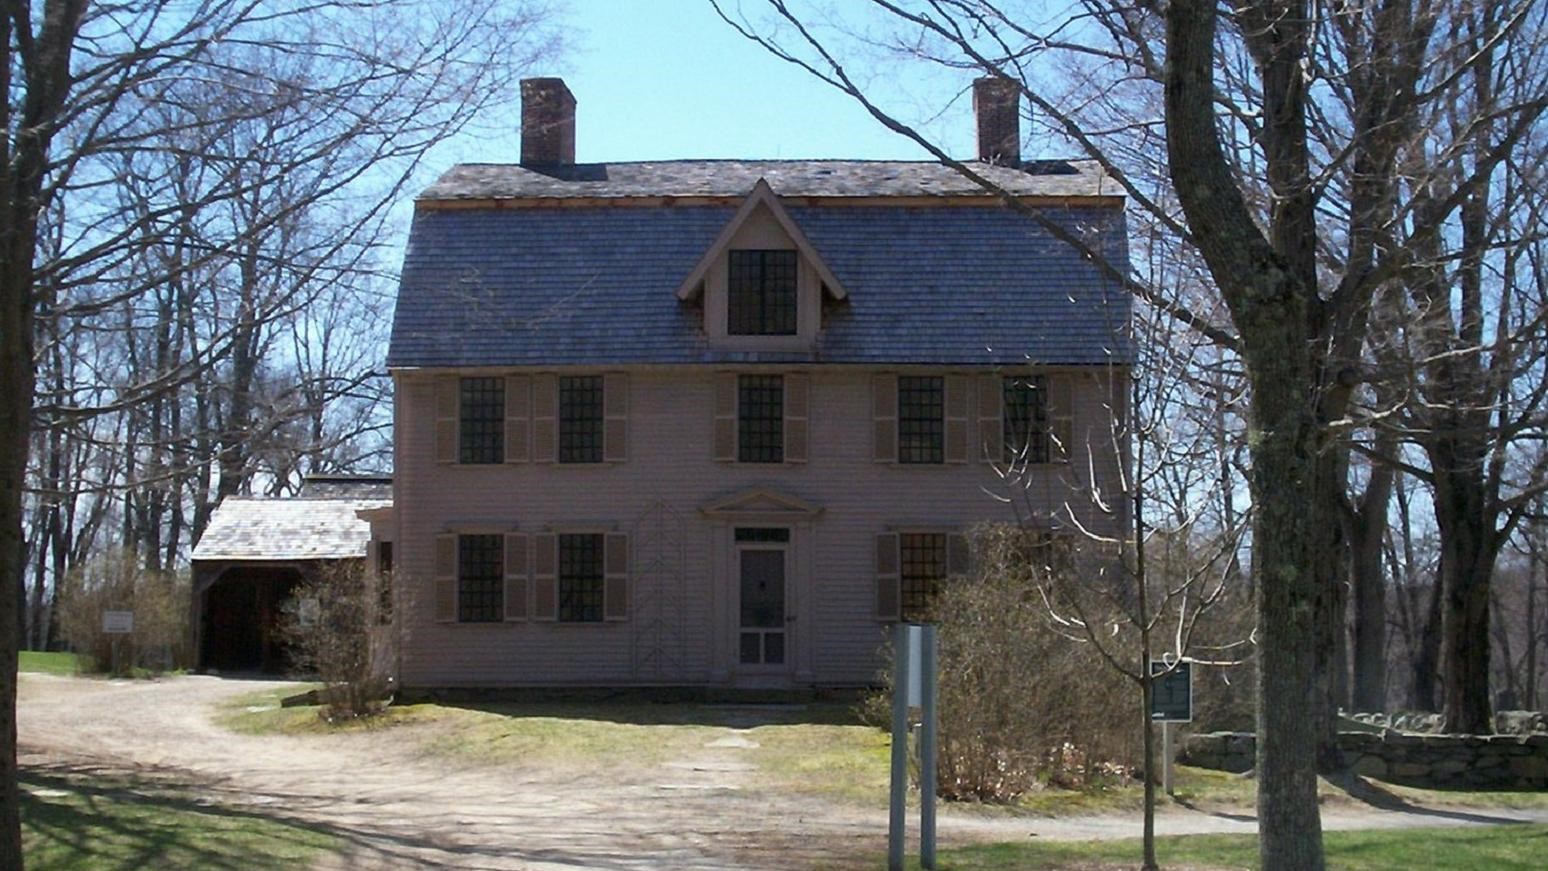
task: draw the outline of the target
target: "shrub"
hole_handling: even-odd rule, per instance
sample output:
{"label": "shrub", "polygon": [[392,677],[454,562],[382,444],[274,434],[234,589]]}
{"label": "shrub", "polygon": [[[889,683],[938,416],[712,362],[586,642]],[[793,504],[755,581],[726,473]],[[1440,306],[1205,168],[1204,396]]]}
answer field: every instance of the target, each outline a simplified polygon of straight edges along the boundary
{"label": "shrub", "polygon": [[[1085,787],[1105,777],[1126,774],[1137,755],[1140,734],[1137,689],[1105,663],[1089,645],[1073,641],[1056,632],[1034,582],[1034,565],[1023,529],[984,526],[972,534],[976,568],[971,576],[955,578],[943,586],[931,612],[938,629],[938,792],[945,799],[1008,802],[1040,786]],[[867,701],[868,716],[886,722],[890,708],[890,687]],[[883,680],[890,682],[890,666]]]}
{"label": "shrub", "polygon": [[333,563],[297,586],[292,599],[284,605],[280,629],[288,644],[295,667],[314,676],[324,684],[318,695],[322,705],[320,714],[329,721],[369,716],[381,711],[389,689],[389,675],[395,647],[391,623],[391,599],[382,594],[384,581],[361,560],[346,560]]}
{"label": "shrub", "polygon": [[[188,621],[190,589],[187,576],[144,568],[131,550],[116,550],[97,556],[69,571],[61,583],[56,606],[62,634],[73,650],[80,655],[82,671],[130,675],[137,671],[155,674],[185,667],[188,659]],[[102,631],[102,612],[111,610],[133,611],[133,633],[111,636]]]}

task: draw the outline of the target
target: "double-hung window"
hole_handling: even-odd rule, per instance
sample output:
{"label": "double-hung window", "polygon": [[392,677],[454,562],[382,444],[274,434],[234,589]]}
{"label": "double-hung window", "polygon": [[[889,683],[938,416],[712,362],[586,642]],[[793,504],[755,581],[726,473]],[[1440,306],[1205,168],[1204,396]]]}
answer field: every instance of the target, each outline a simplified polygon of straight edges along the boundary
{"label": "double-hung window", "polygon": [[897,380],[898,438],[898,463],[937,464],[944,462],[944,434],[945,395],[944,378],[940,376],[899,376]]}
{"label": "double-hung window", "polygon": [[780,375],[759,375],[738,375],[737,423],[738,429],[738,461],[748,463],[780,463],[784,461],[784,377]]}
{"label": "double-hung window", "polygon": [[505,419],[504,379],[497,377],[462,377],[459,384],[458,462],[466,464],[497,464],[504,462]]}
{"label": "double-hung window", "polygon": [[604,458],[604,383],[602,375],[563,376],[558,379],[558,461],[562,463],[601,463]]}
{"label": "double-hung window", "polygon": [[797,334],[797,251],[746,249],[730,251],[728,257],[728,333],[732,335],[761,335],[781,336]]}
{"label": "double-hung window", "polygon": [[1041,464],[1049,462],[1048,379],[1045,375],[1004,376],[1002,383],[1003,411],[1003,462],[1008,464],[1021,463]]}
{"label": "double-hung window", "polygon": [[603,534],[582,533],[578,534],[562,534],[558,536],[557,619],[562,622],[601,622],[604,618],[605,583],[603,545]]}
{"label": "double-hung window", "polygon": [[462,622],[499,622],[503,616],[504,583],[503,578],[503,537],[495,534],[466,534],[457,536],[457,621]]}
{"label": "double-hung window", "polygon": [[899,536],[900,617],[905,621],[921,620],[928,612],[940,590],[942,582],[948,574],[947,535],[943,533],[904,533]]}

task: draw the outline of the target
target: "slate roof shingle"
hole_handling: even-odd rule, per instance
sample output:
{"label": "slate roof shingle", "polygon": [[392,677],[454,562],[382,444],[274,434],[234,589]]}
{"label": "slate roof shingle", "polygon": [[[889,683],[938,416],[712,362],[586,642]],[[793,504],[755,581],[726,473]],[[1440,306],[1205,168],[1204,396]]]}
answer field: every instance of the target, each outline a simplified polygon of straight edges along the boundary
{"label": "slate roof shingle", "polygon": [[392,506],[391,500],[379,498],[277,498],[228,496],[218,505],[191,556],[194,561],[229,560],[304,560],[366,557],[371,525],[357,516],[358,511]]}

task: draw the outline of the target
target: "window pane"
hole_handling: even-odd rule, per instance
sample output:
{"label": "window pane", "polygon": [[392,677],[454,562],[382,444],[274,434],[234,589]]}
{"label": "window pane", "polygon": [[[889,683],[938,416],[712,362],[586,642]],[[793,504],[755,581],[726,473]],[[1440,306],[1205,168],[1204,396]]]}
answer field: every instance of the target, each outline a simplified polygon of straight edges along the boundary
{"label": "window pane", "polygon": [[1048,463],[1047,392],[1047,376],[1031,376],[1011,376],[1003,379],[1003,430],[1004,462]]}
{"label": "window pane", "polygon": [[603,461],[603,376],[561,376],[559,380],[559,440],[558,461],[565,463],[595,463]]}
{"label": "window pane", "polygon": [[734,532],[734,540],[738,543],[763,542],[788,543],[790,539],[790,532],[789,528],[769,527],[737,527]]}
{"label": "window pane", "polygon": [[916,621],[925,615],[939,591],[941,582],[947,574],[947,535],[939,533],[913,533],[900,535],[901,579],[901,616],[904,621]]}
{"label": "window pane", "polygon": [[460,379],[459,462],[467,464],[503,463],[504,423],[504,379],[495,377],[466,377]]}
{"label": "window pane", "polygon": [[756,632],[745,632],[740,634],[740,663],[745,664],[759,664],[761,660],[761,634]]}
{"label": "window pane", "polygon": [[738,461],[756,463],[761,462],[778,463],[783,461],[783,375],[743,375],[738,378],[739,395],[738,408],[739,448]]}
{"label": "window pane", "polygon": [[944,463],[944,378],[940,376],[898,376],[899,436],[898,457],[900,463]]}
{"label": "window pane", "polygon": [[602,558],[604,537],[600,534],[563,534],[559,536],[558,619],[565,622],[594,622],[603,620],[604,580]]}
{"label": "window pane", "polygon": [[797,291],[797,253],[789,250],[735,250],[728,254],[728,332],[733,335],[794,335],[796,331]]}
{"label": "window pane", "polygon": [[459,535],[458,540],[458,620],[462,622],[499,622],[503,615],[503,538],[498,535]]}

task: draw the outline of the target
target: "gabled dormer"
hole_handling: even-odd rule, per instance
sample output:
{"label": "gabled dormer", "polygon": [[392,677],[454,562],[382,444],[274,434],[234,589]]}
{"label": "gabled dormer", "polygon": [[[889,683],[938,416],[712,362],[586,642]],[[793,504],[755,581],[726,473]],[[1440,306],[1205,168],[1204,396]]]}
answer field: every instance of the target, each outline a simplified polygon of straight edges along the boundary
{"label": "gabled dormer", "polygon": [[766,181],[760,178],[749,195],[676,292],[683,302],[699,301],[703,319],[701,327],[712,347],[752,351],[811,351],[821,331],[824,300],[841,301],[848,296]]}

